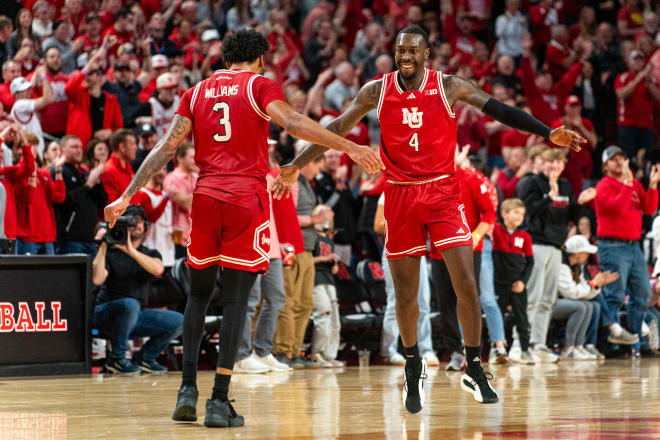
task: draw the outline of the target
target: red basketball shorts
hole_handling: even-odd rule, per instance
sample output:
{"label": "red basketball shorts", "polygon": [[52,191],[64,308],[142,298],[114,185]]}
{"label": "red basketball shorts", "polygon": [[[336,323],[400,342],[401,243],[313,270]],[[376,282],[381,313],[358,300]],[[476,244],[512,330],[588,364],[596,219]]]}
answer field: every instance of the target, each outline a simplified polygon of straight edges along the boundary
{"label": "red basketball shorts", "polygon": [[385,250],[387,259],[395,259],[407,256],[427,255],[426,239],[430,236],[432,252],[440,251],[448,248],[472,244],[472,236],[464,214],[464,206],[460,200],[460,184],[453,175],[445,178],[426,183],[406,185],[387,183],[385,189],[384,215],[385,219]]}
{"label": "red basketball shorts", "polygon": [[193,199],[191,213],[191,231],[187,249],[188,263],[193,268],[200,269],[215,265],[252,272],[267,272],[269,265],[270,241],[269,219],[270,215],[267,196],[262,200],[256,194],[253,201],[242,200],[242,204],[252,205],[251,209],[218,200],[205,195],[196,194]]}

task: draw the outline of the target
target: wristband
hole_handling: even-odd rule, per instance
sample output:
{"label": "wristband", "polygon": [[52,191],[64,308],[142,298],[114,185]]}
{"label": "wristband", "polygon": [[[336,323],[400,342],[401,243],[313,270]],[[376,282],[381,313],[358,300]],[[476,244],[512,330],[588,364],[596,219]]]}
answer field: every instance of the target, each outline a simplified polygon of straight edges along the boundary
{"label": "wristband", "polygon": [[475,231],[473,231],[472,234],[473,237],[477,239],[477,243],[478,242],[482,239],[482,236],[478,233]]}
{"label": "wristband", "polygon": [[47,76],[44,75],[40,77],[40,81],[42,81],[42,82],[47,80]]}

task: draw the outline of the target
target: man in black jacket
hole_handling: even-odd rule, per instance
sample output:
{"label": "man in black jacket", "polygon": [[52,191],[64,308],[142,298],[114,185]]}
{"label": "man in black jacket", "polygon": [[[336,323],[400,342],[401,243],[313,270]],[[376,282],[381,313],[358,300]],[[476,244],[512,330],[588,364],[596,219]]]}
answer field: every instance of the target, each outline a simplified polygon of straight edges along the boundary
{"label": "man in black jacket", "polygon": [[548,149],[542,153],[543,164],[541,172],[537,175],[524,179],[517,188],[518,197],[525,203],[527,212],[527,227],[533,242],[534,263],[532,273],[527,284],[528,300],[527,314],[531,327],[530,344],[534,346],[533,354],[542,362],[556,362],[559,358],[546,347],[546,339],[552,313],[552,308],[557,298],[557,280],[559,268],[561,264],[561,248],[567,236],[569,219],[577,223],[582,211],[581,205],[595,198],[595,189],[591,188],[582,192],[576,201],[571,185],[567,180],[559,178],[565,167],[566,159],[563,151],[559,149]]}
{"label": "man in black jacket", "polygon": [[107,202],[107,195],[100,181],[100,177],[104,169],[104,164],[99,165],[88,172],[80,167],[83,156],[83,148],[80,139],[74,135],[66,135],[60,141],[64,163],[62,167],[62,174],[66,187],[66,200],[61,204],[54,204],[57,231],[56,248],[56,254],[83,253],[95,256],[98,247],[93,239],[99,211]]}

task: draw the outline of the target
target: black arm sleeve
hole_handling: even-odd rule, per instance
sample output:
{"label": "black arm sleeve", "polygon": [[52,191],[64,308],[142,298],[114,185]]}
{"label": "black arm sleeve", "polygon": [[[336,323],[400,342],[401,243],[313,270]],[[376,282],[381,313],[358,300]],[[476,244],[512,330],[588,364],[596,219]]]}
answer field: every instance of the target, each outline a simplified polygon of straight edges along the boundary
{"label": "black arm sleeve", "polygon": [[500,122],[513,128],[535,134],[548,139],[551,129],[540,121],[522,110],[502,103],[491,97],[482,108],[482,112]]}

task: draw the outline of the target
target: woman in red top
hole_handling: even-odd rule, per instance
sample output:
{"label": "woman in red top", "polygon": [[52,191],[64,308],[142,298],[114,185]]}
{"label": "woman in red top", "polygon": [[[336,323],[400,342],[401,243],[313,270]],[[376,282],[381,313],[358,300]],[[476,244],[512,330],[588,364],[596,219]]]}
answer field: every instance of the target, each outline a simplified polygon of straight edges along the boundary
{"label": "woman in red top", "polygon": [[[16,207],[15,186],[20,183],[27,180],[35,171],[36,166],[31,147],[27,142],[22,142],[22,159],[18,164],[4,167],[0,167],[0,254],[12,251],[8,243],[16,239]],[[16,134],[22,137],[22,131],[13,126],[7,126],[0,134],[0,143],[6,141],[10,141],[16,138]],[[0,148],[0,163],[2,163],[4,158],[3,148]]]}
{"label": "woman in red top", "polygon": [[[21,203],[17,204],[16,218],[17,223],[16,255],[30,254],[34,255],[39,254],[54,255],[54,243],[56,236],[56,226],[53,207],[53,203],[63,203],[66,198],[66,189],[60,168],[55,170],[55,182],[52,178],[48,170],[41,168],[35,171],[32,176],[16,185],[16,193]],[[38,146],[39,140],[36,135],[28,132],[25,136],[32,151],[35,156]]]}

